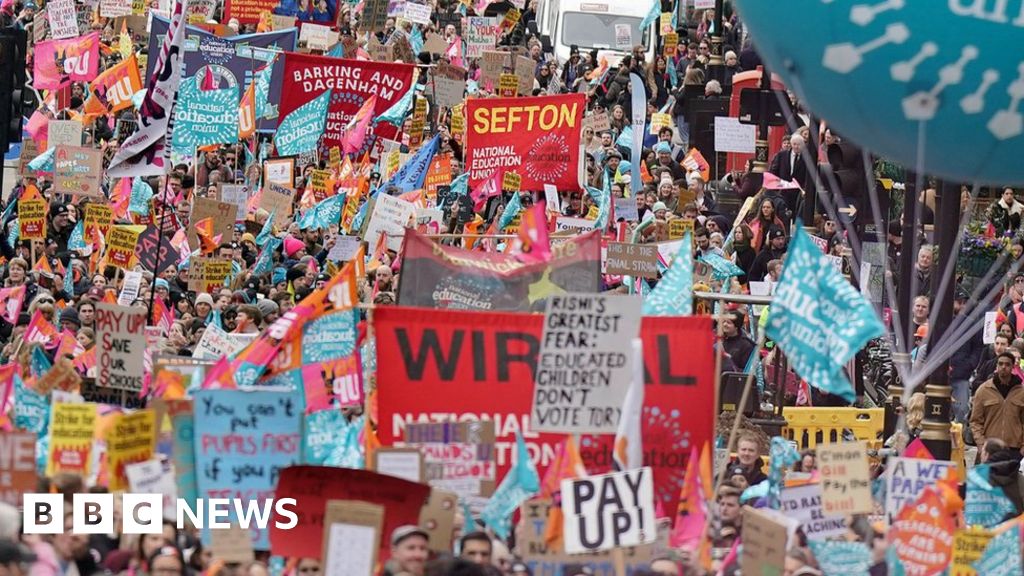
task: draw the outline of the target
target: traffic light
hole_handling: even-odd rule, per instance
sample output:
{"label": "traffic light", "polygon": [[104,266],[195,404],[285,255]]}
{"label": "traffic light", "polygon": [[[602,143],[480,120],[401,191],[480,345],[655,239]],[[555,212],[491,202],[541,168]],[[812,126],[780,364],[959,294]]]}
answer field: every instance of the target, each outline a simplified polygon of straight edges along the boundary
{"label": "traffic light", "polygon": [[27,36],[25,31],[13,28],[0,29],[0,150],[6,153],[12,144],[22,142],[22,127],[26,90],[26,48]]}

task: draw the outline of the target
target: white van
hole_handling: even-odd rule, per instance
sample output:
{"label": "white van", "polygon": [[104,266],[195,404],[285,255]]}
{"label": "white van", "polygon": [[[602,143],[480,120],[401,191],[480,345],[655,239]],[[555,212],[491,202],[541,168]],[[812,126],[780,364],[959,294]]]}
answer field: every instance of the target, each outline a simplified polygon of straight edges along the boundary
{"label": "white van", "polygon": [[[650,0],[539,0],[537,12],[538,33],[550,40],[559,63],[563,63],[569,59],[570,47],[576,45],[582,53],[598,48],[599,58],[606,57],[611,65],[616,64],[621,57],[631,52],[633,45],[642,44],[646,47],[646,62],[652,62],[656,48],[654,40],[655,26],[659,25],[657,20],[641,33],[639,26],[650,9]],[[630,26],[630,48],[620,47],[617,32],[624,30],[623,26]]]}

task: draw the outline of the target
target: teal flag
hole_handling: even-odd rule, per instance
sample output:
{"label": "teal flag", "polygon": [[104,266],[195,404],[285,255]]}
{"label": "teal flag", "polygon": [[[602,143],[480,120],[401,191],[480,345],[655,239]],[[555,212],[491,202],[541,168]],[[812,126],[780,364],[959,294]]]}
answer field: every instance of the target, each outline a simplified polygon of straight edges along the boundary
{"label": "teal flag", "polygon": [[795,226],[796,232],[771,306],[766,335],[780,345],[798,375],[819,389],[842,397],[850,403],[855,399],[854,389],[843,373],[844,366],[868,340],[881,335],[884,330],[871,305],[829,262],[798,221]]}
{"label": "teal flag", "polygon": [[29,363],[32,376],[38,378],[49,371],[52,367],[52,363],[49,359],[41,346],[37,346],[32,349]]}
{"label": "teal flag", "polygon": [[68,266],[65,272],[63,284],[63,291],[70,296],[74,296],[74,273],[71,267],[72,266]]}
{"label": "teal flag", "polygon": [[1000,487],[992,485],[990,478],[992,464],[981,464],[973,467],[967,473],[965,506],[964,515],[966,524],[970,526],[982,526],[986,528],[991,528],[1001,523],[1006,519],[1015,515],[1016,508]]}
{"label": "teal flag", "polygon": [[468,182],[469,172],[464,172],[464,173],[453,179],[451,183],[451,191],[454,196],[461,196],[468,193]]}
{"label": "teal flag", "polygon": [[271,237],[274,219],[276,214],[276,210],[271,212],[260,231],[255,240],[256,246],[263,246]]}
{"label": "teal flag", "polygon": [[659,19],[661,11],[661,0],[654,0],[647,15],[644,18],[639,27],[641,36],[646,28]]}
{"label": "teal flag", "polygon": [[856,542],[821,540],[808,540],[808,544],[824,575],[825,576],[837,576],[860,575],[868,574],[872,561],[871,552],[863,542]]}
{"label": "teal flag", "polygon": [[712,267],[712,278],[719,281],[724,281],[733,276],[739,276],[744,274],[743,270],[734,263],[718,254],[714,253],[709,253],[701,256],[698,261]]}
{"label": "teal flag", "polygon": [[324,200],[306,212],[301,218],[298,223],[300,229],[304,230],[312,228],[315,229],[325,229],[339,222],[342,206],[346,196],[342,194],[338,194]]}
{"label": "teal flag", "polygon": [[679,250],[667,271],[643,303],[643,314],[649,316],[687,316],[692,314],[693,259],[691,249],[691,235],[688,231],[684,236]]}
{"label": "teal flag", "polygon": [[252,271],[253,275],[261,275],[271,273],[273,266],[273,254],[282,243],[284,241],[279,238],[271,238],[262,248],[260,253],[253,266]]}
{"label": "teal flag", "polygon": [[768,481],[768,494],[769,508],[778,509],[780,502],[780,491],[782,487],[784,472],[800,460],[800,456],[792,443],[780,436],[776,436],[771,439],[769,454],[770,458]]}
{"label": "teal flag", "polygon": [[[255,117],[257,120],[265,118],[273,118],[277,116],[277,112],[276,107],[269,104],[270,90],[270,86],[276,60],[276,58],[258,71],[255,80],[256,84],[254,93]],[[269,108],[275,108],[274,110],[269,110]]]}
{"label": "teal flag", "polygon": [[172,136],[172,148],[182,155],[192,156],[195,148],[215,144],[236,142],[238,138],[239,95],[237,86],[214,90],[201,90],[199,75],[183,80],[180,87],[176,106],[174,110],[174,128]]}
{"label": "teal flag", "polygon": [[321,410],[305,416],[305,431],[303,451],[305,464],[360,469],[364,467],[364,457],[359,437],[364,425],[362,416],[349,422],[343,412],[335,407],[334,409]]}
{"label": "teal flag", "polygon": [[504,539],[508,537],[511,529],[511,518],[513,514],[524,501],[538,492],[540,487],[540,481],[536,467],[531,460],[525,441],[520,433],[516,431],[517,451],[517,457],[515,465],[510,469],[501,483],[489,500],[481,514],[484,524],[493,530],[500,538]]}
{"label": "teal flag", "polygon": [[87,246],[84,239],[84,219],[79,219],[73,229],[68,242],[68,249],[74,251],[85,250]]}
{"label": "teal flag", "polygon": [[499,232],[509,225],[519,213],[522,209],[520,194],[515,192],[512,198],[506,206],[499,220],[497,228],[498,228]]}
{"label": "teal flag", "polygon": [[27,164],[28,168],[34,171],[49,173],[54,172],[54,163],[55,147],[50,147],[45,151],[36,157]]}
{"label": "teal flag", "polygon": [[131,213],[143,216],[148,215],[150,211],[150,201],[154,195],[151,187],[140,177],[135,177],[133,180],[130,194],[129,209]]}
{"label": "teal flag", "polygon": [[373,120],[374,125],[385,122],[400,128],[404,120],[413,107],[413,102],[415,94],[416,78],[414,74],[414,80],[405,94],[389,108]]}
{"label": "teal flag", "polygon": [[319,96],[296,109],[281,120],[275,138],[275,143],[279,156],[295,155],[315,150],[325,127],[331,90],[327,89]]}
{"label": "teal flag", "polygon": [[1018,576],[1024,572],[1021,561],[1020,526],[1016,525],[1011,528],[999,534],[990,540],[981,558],[972,565],[979,575],[990,576]]}

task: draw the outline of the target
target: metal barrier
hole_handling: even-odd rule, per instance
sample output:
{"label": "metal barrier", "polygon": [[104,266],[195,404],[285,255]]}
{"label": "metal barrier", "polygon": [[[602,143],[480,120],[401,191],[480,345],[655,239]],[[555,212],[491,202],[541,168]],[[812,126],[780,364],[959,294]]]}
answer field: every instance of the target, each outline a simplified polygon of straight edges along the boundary
{"label": "metal barrier", "polygon": [[814,448],[819,444],[842,442],[844,430],[850,430],[858,440],[868,441],[869,448],[881,448],[884,420],[884,408],[862,409],[852,408],[796,407],[784,407],[783,416],[788,423],[783,431],[783,436],[797,443],[800,450]]}

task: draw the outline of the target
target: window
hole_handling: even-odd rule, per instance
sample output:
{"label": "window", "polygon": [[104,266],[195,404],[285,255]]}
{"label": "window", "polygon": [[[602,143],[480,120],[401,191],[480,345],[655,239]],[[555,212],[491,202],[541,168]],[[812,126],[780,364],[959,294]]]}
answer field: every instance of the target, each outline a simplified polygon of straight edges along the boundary
{"label": "window", "polygon": [[639,28],[642,18],[619,15],[576,12],[565,12],[562,27],[562,38],[561,43],[566,46],[577,45],[581,50],[594,48],[603,49],[616,49],[616,24],[627,24],[631,26],[632,45],[642,43],[649,48],[649,35],[650,27],[641,35]]}

